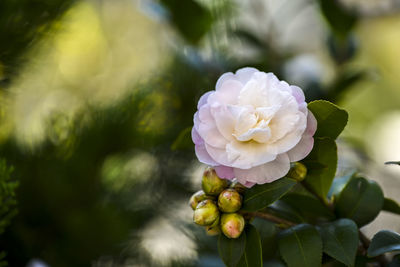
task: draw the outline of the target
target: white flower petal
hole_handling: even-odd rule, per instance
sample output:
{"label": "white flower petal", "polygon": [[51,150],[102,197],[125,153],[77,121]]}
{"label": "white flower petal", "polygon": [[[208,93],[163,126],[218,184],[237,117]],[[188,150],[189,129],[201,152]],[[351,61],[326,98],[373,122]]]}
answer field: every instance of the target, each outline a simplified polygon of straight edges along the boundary
{"label": "white flower petal", "polygon": [[286,152],[294,147],[300,140],[305,130],[306,124],[306,117],[301,113],[300,112],[298,124],[295,128],[295,129],[287,133],[285,136],[271,144],[270,145],[270,146],[275,148],[278,154]]}
{"label": "white flower petal", "polygon": [[234,171],[236,178],[240,181],[245,180],[249,182],[253,182],[259,184],[269,183],[281,178],[287,174],[290,168],[290,164],[289,157],[285,153],[277,156],[277,157],[274,161],[249,169],[242,170],[244,169],[235,168]]}
{"label": "white flower petal", "polygon": [[294,85],[290,86],[291,90],[292,90],[292,94],[295,98],[298,104],[301,104],[305,102],[305,98],[304,93],[302,89],[296,86],[292,86]]}
{"label": "white flower petal", "polygon": [[267,107],[269,102],[268,97],[268,91],[266,90],[266,86],[268,83],[267,76],[265,73],[262,75],[256,75],[260,73],[256,73],[244,86],[240,92],[238,100],[238,104],[241,106],[248,106],[246,105],[253,106],[254,108],[261,107]]}
{"label": "white flower petal", "polygon": [[214,161],[208,153],[206,149],[204,142],[203,144],[199,145],[195,145],[195,153],[200,162],[212,166],[217,166],[218,164],[218,163]]}
{"label": "white flower petal", "polygon": [[212,106],[216,104],[221,105],[233,105],[237,103],[238,101],[238,96],[243,85],[239,82],[236,80],[227,80],[221,85],[219,89],[209,96],[208,101],[208,105],[209,103],[211,107]]}
{"label": "white flower petal", "polygon": [[308,135],[307,136],[303,136],[297,145],[287,152],[288,155],[291,162],[294,162],[299,161],[305,158],[311,151],[313,147],[314,142],[314,138],[312,136]]}
{"label": "white flower petal", "polygon": [[199,134],[203,139],[205,142],[215,147],[224,148],[228,142],[219,131],[217,127],[214,119],[211,113],[210,112],[210,108],[208,104],[206,104],[201,107],[198,114],[199,123],[197,129],[196,129]]}
{"label": "white flower petal", "polygon": [[210,111],[215,121],[217,129],[226,140],[231,140],[233,137],[232,133],[234,132],[235,124],[235,119],[229,111],[227,111],[227,107],[225,106],[216,106],[218,107],[211,108]]}
{"label": "white flower petal", "polygon": [[315,118],[315,117],[312,112],[308,110],[307,119],[307,127],[305,133],[305,134],[313,136],[315,133],[317,129],[317,122]]}
{"label": "white flower petal", "polygon": [[317,122],[314,116],[311,111],[308,112],[307,121],[307,127],[301,139],[297,145],[287,152],[291,162],[295,162],[304,159],[311,151],[313,147],[314,141],[314,140],[313,136],[317,128]]}
{"label": "white flower petal", "polygon": [[231,141],[226,147],[226,153],[228,158],[230,162],[230,166],[243,169],[248,169],[271,161],[276,158],[277,154],[274,147],[271,147],[266,144],[261,144],[253,141],[245,142]]}
{"label": "white flower petal", "polygon": [[246,84],[251,78],[253,74],[259,72],[256,68],[249,67],[245,67],[238,70],[236,72],[235,78],[241,82],[242,84]]}
{"label": "white flower petal", "polygon": [[198,133],[196,129],[194,128],[196,127],[193,127],[191,133],[192,140],[194,144],[199,145],[205,144],[204,143],[204,141]]}
{"label": "white flower petal", "polygon": [[207,143],[205,143],[205,146],[208,153],[211,157],[212,159],[218,163],[219,163],[218,165],[232,166],[231,163],[232,162],[228,159],[228,155],[226,152],[225,148],[221,148],[215,147],[212,146]]}
{"label": "white flower petal", "polygon": [[221,166],[217,166],[214,168],[217,174],[220,178],[223,178],[231,180],[232,179],[236,176],[234,176],[233,168],[231,167],[220,165]]}
{"label": "white flower petal", "polygon": [[197,106],[198,110],[204,105],[207,103],[208,97],[215,91],[211,91],[207,92],[200,97],[199,101]]}
{"label": "white flower petal", "polygon": [[224,82],[228,80],[236,80],[236,79],[235,75],[231,72],[227,72],[229,73],[225,73],[222,75],[220,77],[217,81],[216,84],[216,90],[218,91]]}

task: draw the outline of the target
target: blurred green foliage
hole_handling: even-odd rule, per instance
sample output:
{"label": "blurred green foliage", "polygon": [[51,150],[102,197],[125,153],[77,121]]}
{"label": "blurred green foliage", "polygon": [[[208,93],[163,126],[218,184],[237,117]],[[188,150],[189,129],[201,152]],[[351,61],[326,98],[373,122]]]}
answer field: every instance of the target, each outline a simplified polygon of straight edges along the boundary
{"label": "blurred green foliage", "polygon": [[24,61],[23,56],[34,44],[39,39],[46,35],[52,23],[70,7],[74,0],[19,0],[17,1],[11,0],[0,1],[0,61],[4,68],[5,76],[16,74]]}
{"label": "blurred green foliage", "polygon": [[[181,38],[172,42],[173,49],[168,50],[170,61],[152,73],[151,78],[139,83],[133,81],[128,85],[131,89],[123,99],[104,106],[89,104],[75,116],[71,118],[61,112],[52,114],[47,124],[46,139],[39,147],[33,150],[22,146],[14,135],[10,134],[0,145],[0,156],[15,168],[13,176],[21,183],[16,192],[19,213],[0,237],[1,250],[7,251],[6,259],[11,266],[25,266],[31,259],[38,258],[53,266],[87,266],[91,263],[97,267],[110,260],[117,266],[133,262],[154,267],[152,256],[143,254],[140,248],[141,235],[151,222],[162,215],[173,221],[179,216],[169,209],[174,202],[185,203],[193,190],[189,176],[193,175],[192,164],[195,158],[190,136],[190,129],[198,98],[206,91],[213,89],[216,79],[223,73],[245,65],[255,66],[261,70],[275,72],[280,78],[284,78],[284,65],[296,55],[295,51],[285,50],[275,44],[276,35],[272,34],[266,38],[252,29],[231,27],[229,21],[240,14],[232,0],[217,1],[210,5],[205,1],[193,1],[162,0],[155,2],[167,11],[168,20]],[[24,1],[0,0],[0,81],[0,87],[7,97],[12,98],[14,93],[9,91],[19,72],[24,69],[29,53],[41,39],[48,37],[50,28],[58,29],[59,19],[76,1],[46,0]],[[367,76],[365,70],[355,71],[345,66],[356,56],[357,46],[352,31],[359,18],[334,2],[320,0],[321,13],[329,23],[325,49],[331,58],[335,75],[328,83],[316,82],[308,84],[306,91],[307,100],[320,99],[339,101],[350,87]],[[223,263],[218,259],[215,239],[203,235],[180,221],[175,225],[196,241],[199,262],[180,262],[178,258],[169,264],[175,266],[218,266]],[[257,51],[257,56],[244,59],[237,59],[215,45],[222,39],[237,40]],[[273,225],[263,231],[263,247],[269,248],[268,238],[274,239],[276,229]],[[212,52],[206,61],[202,57],[204,44],[210,44]],[[266,261],[277,253],[272,249],[263,249]],[[145,55],[138,51],[142,61],[146,61]],[[0,163],[0,173],[7,168]],[[102,1],[92,1],[101,7]],[[97,12],[108,12],[99,8]],[[87,80],[95,79],[97,74]],[[188,228],[193,234],[187,234]]]}

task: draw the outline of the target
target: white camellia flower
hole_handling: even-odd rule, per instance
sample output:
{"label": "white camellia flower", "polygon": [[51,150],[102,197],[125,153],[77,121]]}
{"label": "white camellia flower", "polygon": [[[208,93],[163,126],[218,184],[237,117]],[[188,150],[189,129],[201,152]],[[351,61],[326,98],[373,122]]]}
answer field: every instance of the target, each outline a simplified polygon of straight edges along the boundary
{"label": "white camellia flower", "polygon": [[306,157],[312,149],[314,141],[313,136],[316,130],[316,121],[312,113],[308,110],[303,91],[299,87],[290,85],[283,81],[278,80],[274,74],[262,72],[254,68],[243,68],[234,73],[225,73],[217,81],[216,90],[205,93],[199,100],[198,109],[194,116],[194,126],[192,130],[192,138],[195,145],[196,155],[201,162],[214,167],[218,175],[222,178],[231,179],[236,178],[239,182],[248,187],[258,184],[270,183],[286,175],[290,168],[290,162],[296,162]]}

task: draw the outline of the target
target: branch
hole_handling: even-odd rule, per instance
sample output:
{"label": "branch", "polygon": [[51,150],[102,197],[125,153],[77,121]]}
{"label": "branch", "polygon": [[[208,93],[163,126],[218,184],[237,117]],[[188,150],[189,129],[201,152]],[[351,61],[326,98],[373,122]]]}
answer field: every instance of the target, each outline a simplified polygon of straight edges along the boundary
{"label": "branch", "polygon": [[245,214],[254,217],[258,217],[275,223],[284,225],[287,227],[293,226],[297,224],[295,223],[282,218],[276,216],[266,212],[247,212],[243,214]]}

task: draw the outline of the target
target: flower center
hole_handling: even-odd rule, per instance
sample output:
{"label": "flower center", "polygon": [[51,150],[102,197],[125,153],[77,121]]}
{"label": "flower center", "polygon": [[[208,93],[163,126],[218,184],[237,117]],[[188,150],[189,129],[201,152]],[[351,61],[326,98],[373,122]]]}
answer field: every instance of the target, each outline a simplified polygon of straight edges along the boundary
{"label": "flower center", "polygon": [[264,107],[259,107],[255,109],[250,106],[248,106],[243,109],[238,118],[235,127],[235,131],[233,135],[238,141],[242,142],[255,141],[259,143],[266,143],[271,137],[271,130],[269,124],[275,113],[279,110],[280,106]]}

